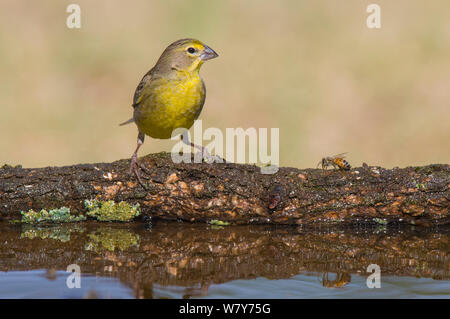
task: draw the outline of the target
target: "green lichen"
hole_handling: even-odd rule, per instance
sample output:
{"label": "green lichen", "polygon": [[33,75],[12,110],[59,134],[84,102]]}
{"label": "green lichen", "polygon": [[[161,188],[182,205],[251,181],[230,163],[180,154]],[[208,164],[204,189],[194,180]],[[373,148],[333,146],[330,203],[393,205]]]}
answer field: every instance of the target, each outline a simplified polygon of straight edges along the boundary
{"label": "green lichen", "polygon": [[375,234],[385,233],[387,230],[387,229],[386,225],[381,225],[383,226],[377,226],[375,230],[372,232]]}
{"label": "green lichen", "polygon": [[427,190],[427,185],[421,183],[417,183],[416,186],[417,189],[420,190]]}
{"label": "green lichen", "polygon": [[88,234],[89,240],[85,246],[85,250],[99,252],[107,250],[109,251],[113,251],[117,249],[122,251],[127,249],[132,246],[139,247],[140,238],[138,234],[132,233],[126,230],[120,229],[109,229],[111,228],[104,229],[102,228],[93,233]]}
{"label": "green lichen", "polygon": [[70,234],[73,232],[84,232],[84,228],[77,225],[57,225],[40,227],[40,226],[31,225],[25,224],[27,225],[23,225],[21,236],[21,238],[25,238],[32,239],[36,238],[45,239],[50,239],[57,240],[61,242],[66,242],[70,241]]}
{"label": "green lichen", "polygon": [[55,209],[48,211],[44,209],[38,212],[34,211],[35,210],[30,210],[26,212],[21,211],[22,217],[21,222],[27,224],[50,223],[56,223],[75,222],[82,221],[86,219],[83,215],[76,216],[70,215],[70,208],[64,207],[60,207],[62,208]]}
{"label": "green lichen", "polygon": [[373,221],[381,225],[387,225],[388,223],[389,222],[385,219],[377,218],[373,218]]}
{"label": "green lichen", "polygon": [[216,226],[227,226],[231,224],[228,222],[217,220],[211,220],[210,219],[209,224]]}
{"label": "green lichen", "polygon": [[94,217],[100,221],[118,221],[125,222],[130,221],[134,218],[140,215],[139,204],[131,205],[123,201],[116,203],[112,200],[108,201],[89,200],[85,200],[84,204],[88,211],[86,215]]}

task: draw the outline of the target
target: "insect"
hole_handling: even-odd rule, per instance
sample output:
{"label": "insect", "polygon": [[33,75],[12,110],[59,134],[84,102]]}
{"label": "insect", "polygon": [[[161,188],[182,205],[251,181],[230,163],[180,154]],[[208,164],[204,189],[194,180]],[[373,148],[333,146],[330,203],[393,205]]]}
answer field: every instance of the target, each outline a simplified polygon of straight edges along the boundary
{"label": "insect", "polygon": [[328,272],[323,274],[322,282],[322,286],[328,288],[340,288],[346,285],[351,282],[351,275],[347,273],[337,273],[336,275],[336,279],[331,281],[328,277]]}
{"label": "insect", "polygon": [[326,169],[330,166],[332,166],[335,168],[342,170],[349,170],[351,169],[351,165],[344,159],[346,153],[343,153],[329,157],[325,157],[318,163],[317,168],[320,164],[322,167],[322,169]]}

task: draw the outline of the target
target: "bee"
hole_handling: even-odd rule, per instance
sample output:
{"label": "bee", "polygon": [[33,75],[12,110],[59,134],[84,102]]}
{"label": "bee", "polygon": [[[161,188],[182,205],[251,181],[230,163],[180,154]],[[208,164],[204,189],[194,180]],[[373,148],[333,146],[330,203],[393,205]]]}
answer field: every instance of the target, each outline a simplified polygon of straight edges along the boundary
{"label": "bee", "polygon": [[317,167],[322,166],[322,169],[327,169],[329,166],[333,166],[335,168],[342,170],[349,170],[351,169],[351,165],[344,159],[346,153],[342,153],[337,155],[329,157],[325,157],[318,163]]}
{"label": "bee", "polygon": [[322,286],[328,288],[340,288],[346,285],[351,282],[351,275],[347,273],[337,273],[336,275],[336,279],[334,280],[329,280],[328,276],[328,272],[323,274],[322,281]]}

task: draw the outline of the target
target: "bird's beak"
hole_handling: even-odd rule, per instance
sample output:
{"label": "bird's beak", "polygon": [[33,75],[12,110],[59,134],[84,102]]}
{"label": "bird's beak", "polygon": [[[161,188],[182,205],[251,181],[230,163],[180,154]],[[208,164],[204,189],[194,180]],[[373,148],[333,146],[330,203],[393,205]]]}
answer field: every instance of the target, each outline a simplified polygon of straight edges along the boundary
{"label": "bird's beak", "polygon": [[205,45],[205,47],[201,55],[200,54],[200,58],[204,61],[212,59],[218,57],[218,55],[214,50],[209,47]]}

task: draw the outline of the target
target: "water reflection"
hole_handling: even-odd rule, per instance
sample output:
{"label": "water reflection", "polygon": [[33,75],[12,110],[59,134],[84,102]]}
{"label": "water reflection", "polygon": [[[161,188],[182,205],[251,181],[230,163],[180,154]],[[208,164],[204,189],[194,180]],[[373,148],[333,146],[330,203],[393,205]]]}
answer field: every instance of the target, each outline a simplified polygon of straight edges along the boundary
{"label": "water reflection", "polygon": [[334,280],[329,279],[329,274],[330,273],[327,272],[323,273],[322,282],[322,286],[328,288],[339,288],[343,287],[351,282],[351,275],[347,273],[337,273]]}
{"label": "water reflection", "polygon": [[[45,227],[33,227],[0,223],[0,271],[17,271],[47,269],[43,276],[54,281],[56,271],[63,271],[71,264],[78,264],[83,274],[115,278],[132,289],[135,298],[149,298],[175,296],[179,298],[211,297],[211,286],[217,291],[217,284],[238,282],[244,280],[249,286],[261,280],[294,278],[313,274],[316,286],[343,290],[353,286],[355,275],[364,283],[368,264],[379,264],[383,276],[402,276],[430,278],[442,280],[450,280],[449,246],[449,229],[419,230],[411,228],[384,229],[362,228],[349,230],[327,229],[303,229],[296,227],[250,226],[228,226],[220,228],[199,224],[159,223],[149,229],[142,224],[104,224],[84,222],[79,224]],[[279,298],[276,294],[270,298]]]}
{"label": "water reflection", "polygon": [[75,224],[67,225],[69,224],[56,225],[40,226],[36,225],[24,224],[22,227],[21,238],[25,238],[32,239],[36,238],[47,239],[52,239],[57,240],[62,242],[66,242],[70,241],[70,234],[74,232],[83,232],[85,227],[79,224]]}
{"label": "water reflection", "polygon": [[88,240],[85,246],[85,250],[91,250],[97,252],[101,252],[106,250],[111,252],[117,250],[123,251],[133,246],[139,247],[140,238],[138,234],[134,232],[130,232],[129,230],[109,228],[107,227],[100,227],[97,229],[87,234]]}

